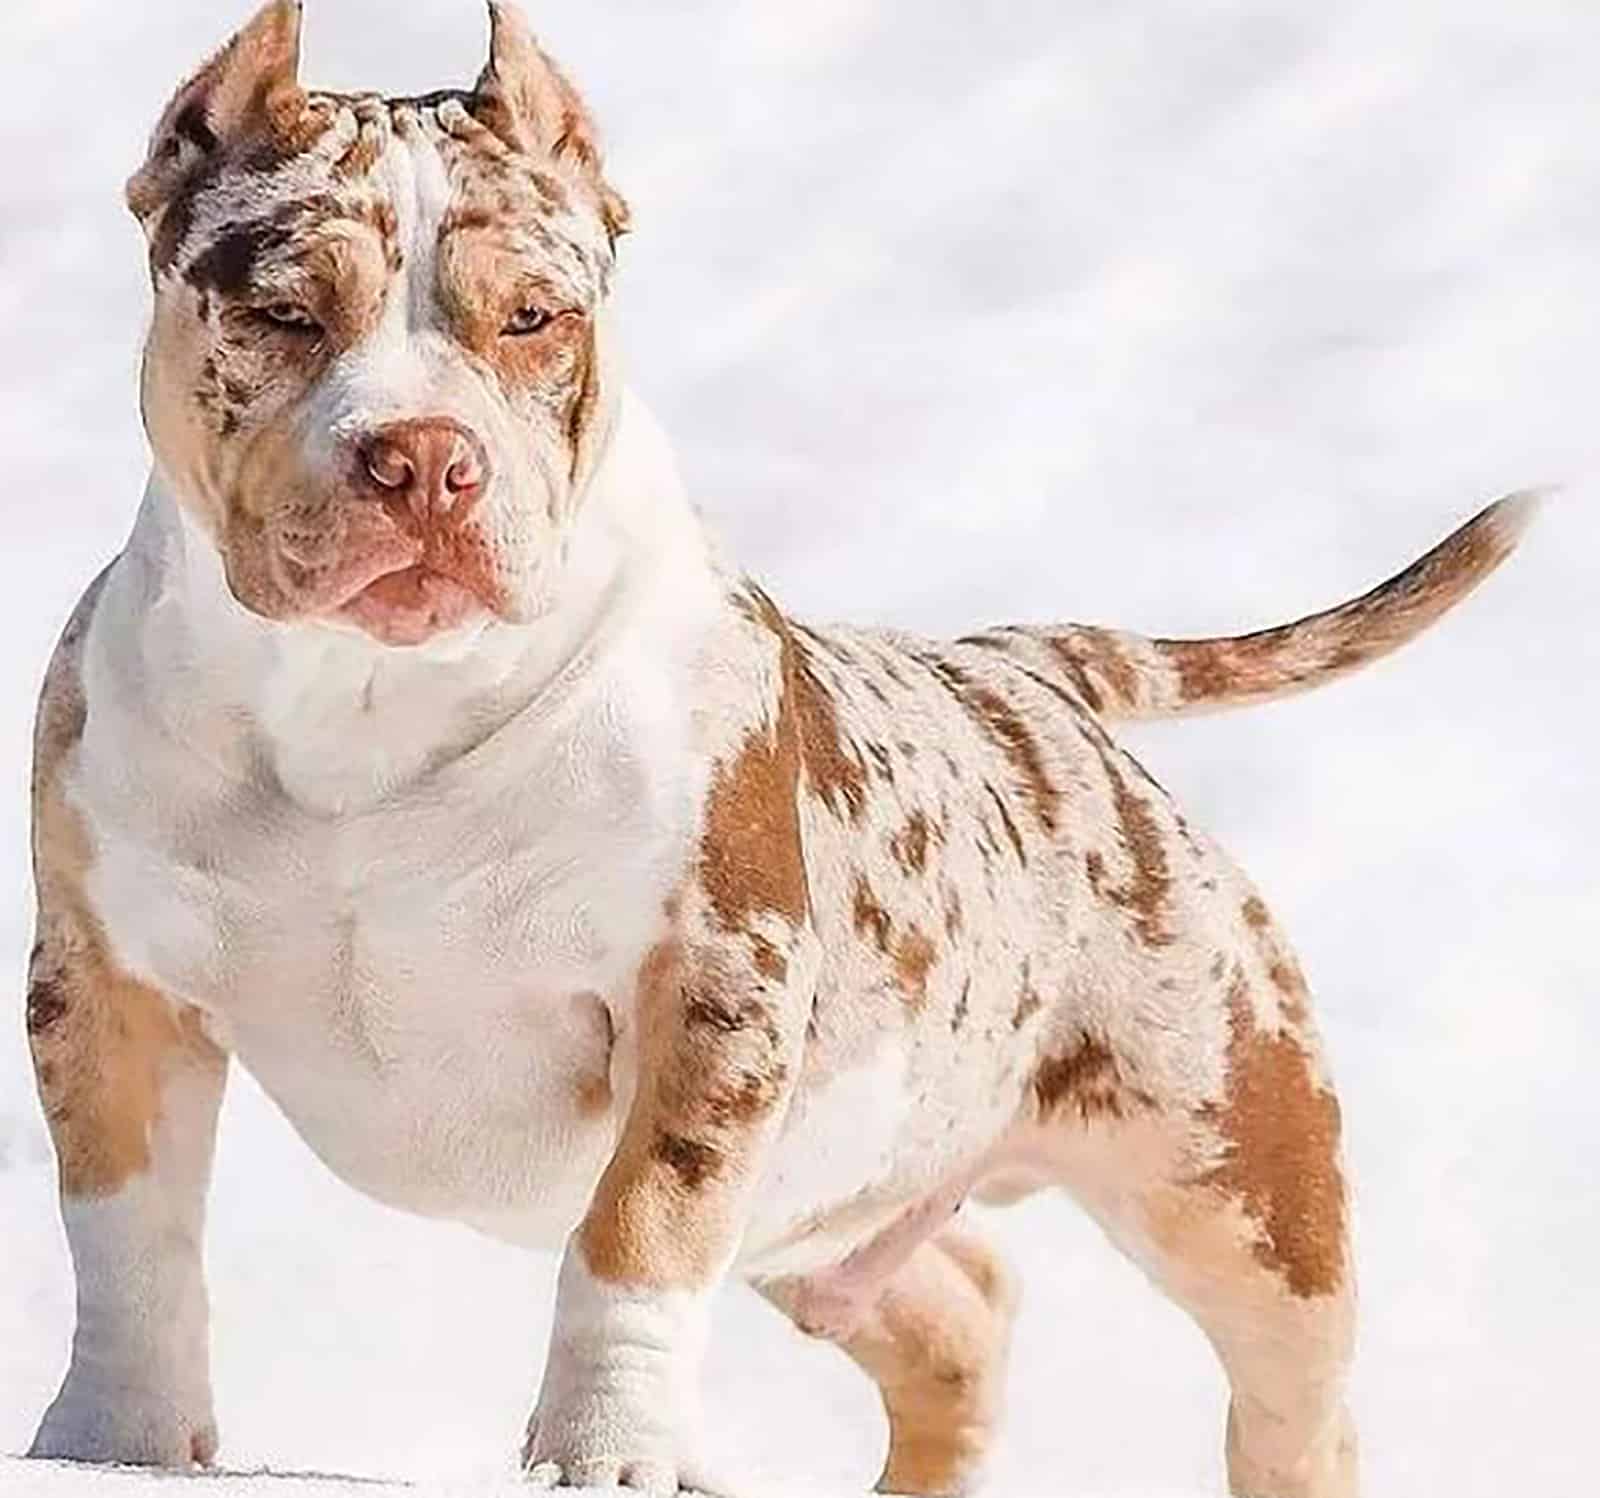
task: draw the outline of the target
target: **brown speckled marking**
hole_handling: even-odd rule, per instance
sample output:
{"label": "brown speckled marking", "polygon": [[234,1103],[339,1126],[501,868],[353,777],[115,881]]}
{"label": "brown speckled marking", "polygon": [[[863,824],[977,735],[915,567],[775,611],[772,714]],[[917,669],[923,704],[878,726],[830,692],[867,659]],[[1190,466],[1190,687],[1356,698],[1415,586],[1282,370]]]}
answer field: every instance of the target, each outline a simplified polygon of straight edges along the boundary
{"label": "brown speckled marking", "polygon": [[873,891],[864,874],[858,873],[854,883],[852,921],[855,932],[862,937],[870,936],[878,951],[887,954],[890,948],[891,921],[888,913]]}
{"label": "brown speckled marking", "polygon": [[867,776],[863,761],[844,735],[831,693],[820,680],[789,622],[760,589],[748,584],[734,602],[739,611],[771,633],[779,643],[786,709],[792,713],[798,740],[798,752],[808,790],[839,817],[852,823],[860,821],[866,804]]}
{"label": "brown speckled marking", "polygon": [[1019,830],[1001,794],[991,783],[985,782],[984,790],[994,805],[1019,864],[1026,868],[1028,859]]}
{"label": "brown speckled marking", "polygon": [[774,1009],[728,972],[722,959],[695,955],[675,936],[653,948],[638,974],[642,1056],[639,1085],[620,1144],[597,1189],[579,1234],[588,1266],[601,1280],[655,1287],[703,1285],[725,1251],[734,1208],[726,1190],[747,1185],[750,1133],[766,1124],[788,1091],[792,1042],[781,1032]]}
{"label": "brown speckled marking", "polygon": [[950,1023],[952,1035],[958,1033],[964,1026],[969,1015],[972,983],[970,977],[964,981],[961,993],[953,1010]]}
{"label": "brown speckled marking", "polygon": [[910,1011],[918,1014],[926,1006],[928,975],[937,958],[937,951],[931,939],[914,925],[899,937],[894,946],[893,959],[896,978]]}
{"label": "brown speckled marking", "polygon": [[1023,793],[1044,831],[1054,834],[1059,824],[1060,792],[1046,773],[1039,745],[1019,711],[1002,695],[990,686],[974,681],[968,672],[948,661],[931,655],[923,662],[1001,750],[1018,777]]}
{"label": "brown speckled marking", "polygon": [[1175,938],[1166,918],[1171,879],[1165,840],[1148,803],[1131,790],[1114,747],[1095,739],[1112,793],[1122,845],[1132,865],[1131,879],[1119,889],[1106,884],[1104,856],[1094,851],[1085,856],[1087,873],[1093,891],[1131,914],[1138,938],[1150,947],[1168,946]]}
{"label": "brown speckled marking", "polygon": [[1105,1039],[1081,1032],[1068,1047],[1040,1062],[1032,1086],[1041,1121],[1046,1121],[1067,1110],[1075,1111],[1082,1123],[1105,1118],[1121,1121],[1133,1108],[1148,1109],[1155,1106],[1155,1099],[1146,1091],[1127,1085],[1119,1061]]}
{"label": "brown speckled marking", "polygon": [[830,694],[818,680],[808,662],[792,643],[786,661],[800,735],[801,754],[810,791],[838,814],[853,822],[861,820],[866,798],[866,775],[860,758],[846,742]]}
{"label": "brown speckled marking", "polygon": [[1011,1017],[1011,1026],[1014,1032],[1022,1029],[1043,1007],[1042,999],[1031,981],[1031,963],[1025,958],[1022,968],[1016,1005]]}
{"label": "brown speckled marking", "polygon": [[673,1171],[684,1190],[694,1193],[718,1173],[723,1162],[721,1155],[714,1147],[665,1130],[658,1130],[653,1147],[653,1157]]}
{"label": "brown speckled marking", "polygon": [[901,829],[890,838],[890,852],[903,871],[909,875],[923,872],[926,868],[930,837],[930,825],[925,814],[920,809],[912,812]]}
{"label": "brown speckled marking", "polygon": [[797,924],[806,913],[806,879],[802,857],[796,795],[799,777],[799,755],[789,699],[785,694],[775,722],[749,730],[737,759],[716,769],[708,798],[700,860],[700,882],[721,925],[730,932],[748,932],[755,917],[771,912]]}
{"label": "brown speckled marking", "polygon": [[1309,1055],[1291,1034],[1259,1031],[1241,983],[1229,998],[1229,1038],[1226,1102],[1206,1112],[1225,1142],[1225,1157],[1205,1175],[1205,1182],[1239,1201],[1261,1230],[1252,1250],[1259,1263],[1283,1277],[1293,1295],[1303,1298],[1332,1295],[1342,1287],[1345,1267],[1345,1188],[1339,1161],[1340,1111],[1335,1095],[1316,1080]]}
{"label": "brown speckled marking", "polygon": [[1257,896],[1251,895],[1242,902],[1241,913],[1261,955],[1268,979],[1279,994],[1280,1011],[1286,1021],[1294,1026],[1303,1023],[1309,1014],[1309,993],[1304,974],[1293,953],[1289,951],[1275,927],[1265,903]]}

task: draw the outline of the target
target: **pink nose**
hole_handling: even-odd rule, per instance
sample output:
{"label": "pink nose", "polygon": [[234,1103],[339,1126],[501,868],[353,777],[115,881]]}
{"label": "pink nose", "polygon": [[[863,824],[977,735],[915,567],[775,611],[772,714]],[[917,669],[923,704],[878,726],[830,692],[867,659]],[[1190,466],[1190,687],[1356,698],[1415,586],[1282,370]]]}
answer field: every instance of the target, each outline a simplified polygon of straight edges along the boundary
{"label": "pink nose", "polygon": [[488,479],[488,460],[481,441],[466,427],[448,418],[426,418],[392,423],[369,435],[360,447],[361,474],[368,488],[390,508],[405,510],[420,520],[443,519],[470,508],[483,491]]}

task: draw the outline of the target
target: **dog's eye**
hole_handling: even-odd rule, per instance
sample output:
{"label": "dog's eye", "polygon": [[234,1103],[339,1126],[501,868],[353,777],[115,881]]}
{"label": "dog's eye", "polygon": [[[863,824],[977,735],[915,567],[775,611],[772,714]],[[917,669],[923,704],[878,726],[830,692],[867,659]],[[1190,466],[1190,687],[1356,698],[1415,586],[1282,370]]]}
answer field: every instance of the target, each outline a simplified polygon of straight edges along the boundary
{"label": "dog's eye", "polygon": [[257,316],[271,325],[291,331],[310,333],[321,332],[320,326],[314,317],[302,306],[289,302],[278,302],[257,309]]}
{"label": "dog's eye", "polygon": [[508,322],[503,331],[504,335],[513,337],[528,336],[540,332],[550,324],[554,315],[546,309],[538,306],[527,306],[517,310]]}

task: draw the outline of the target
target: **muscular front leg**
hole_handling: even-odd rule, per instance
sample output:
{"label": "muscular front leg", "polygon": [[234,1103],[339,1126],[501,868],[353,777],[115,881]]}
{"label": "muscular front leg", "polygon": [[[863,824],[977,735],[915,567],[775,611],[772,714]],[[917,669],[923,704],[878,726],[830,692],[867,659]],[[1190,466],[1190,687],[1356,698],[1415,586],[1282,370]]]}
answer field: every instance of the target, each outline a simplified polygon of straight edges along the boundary
{"label": "muscular front leg", "polygon": [[621,1483],[654,1494],[676,1494],[681,1488],[725,1492],[701,1451],[697,1386],[709,1301],[738,1249],[750,1195],[792,1090],[808,1007],[765,954],[760,972],[748,952],[673,941],[651,954],[640,981],[640,1080],[622,1139],[563,1261],[552,1341],[538,1405],[530,1424],[524,1460],[536,1479],[550,1485],[605,1486]]}
{"label": "muscular front leg", "polygon": [[202,1272],[202,1228],[217,1110],[225,1083],[226,1059],[203,1035],[194,1015],[116,972],[93,952],[48,934],[35,957],[28,1003],[28,1026],[40,1093],[57,1151],[61,1206],[77,1282],[77,1316],[68,1372],[34,1437],[32,1456],[181,1468],[210,1462],[218,1446],[210,1385],[208,1307]]}
{"label": "muscular front leg", "polygon": [[88,878],[95,856],[94,841],[67,792],[88,714],[78,670],[86,632],[101,584],[95,583],[64,633],[47,677],[35,735],[34,866],[38,897],[38,938],[29,973],[27,1028],[39,1090],[58,1158],[61,1207],[76,1275],[77,1315],[70,1362],[62,1387],[44,1416],[30,1451],[33,1456],[173,1467],[209,1463],[218,1445],[210,1387],[207,1302],[202,1273],[201,1236],[217,1114],[225,1082],[226,1058],[203,1032],[198,1015],[130,976],[119,964],[88,896]]}

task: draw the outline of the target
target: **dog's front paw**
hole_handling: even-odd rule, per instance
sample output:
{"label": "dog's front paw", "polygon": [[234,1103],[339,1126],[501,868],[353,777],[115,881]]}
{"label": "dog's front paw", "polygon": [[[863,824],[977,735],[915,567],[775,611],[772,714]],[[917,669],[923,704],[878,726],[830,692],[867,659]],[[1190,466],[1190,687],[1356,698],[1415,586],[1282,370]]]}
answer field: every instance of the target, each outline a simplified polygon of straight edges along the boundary
{"label": "dog's front paw", "polygon": [[648,1411],[629,1407],[632,1402],[614,1392],[599,1391],[571,1400],[541,1403],[529,1426],[522,1462],[532,1486],[544,1489],[624,1488],[657,1498],[676,1498],[681,1493],[707,1494],[717,1498],[750,1498],[715,1478],[700,1458],[695,1440],[675,1428],[670,1399]]}
{"label": "dog's front paw", "polygon": [[33,1458],[69,1460],[88,1463],[148,1466],[180,1470],[211,1465],[218,1447],[218,1431],[208,1398],[185,1399],[139,1387],[117,1385],[81,1378],[71,1373],[43,1417],[28,1454]]}

